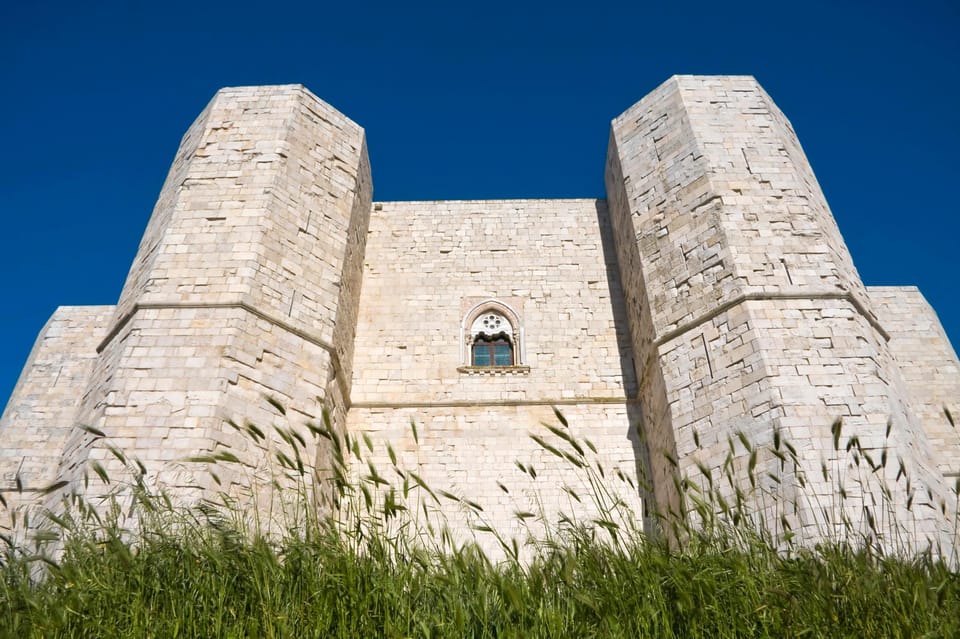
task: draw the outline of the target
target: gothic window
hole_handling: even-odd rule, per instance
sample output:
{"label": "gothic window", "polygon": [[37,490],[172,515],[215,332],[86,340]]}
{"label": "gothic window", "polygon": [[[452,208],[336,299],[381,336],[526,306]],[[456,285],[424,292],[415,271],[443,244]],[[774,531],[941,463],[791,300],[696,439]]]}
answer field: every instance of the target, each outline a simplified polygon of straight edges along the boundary
{"label": "gothic window", "polygon": [[513,338],[513,328],[511,324],[503,315],[491,311],[487,311],[478,316],[471,327],[471,365],[477,367],[503,367],[515,365],[515,350]]}
{"label": "gothic window", "polygon": [[528,375],[531,368],[526,363],[524,332],[520,314],[512,307],[501,301],[489,298],[480,300],[465,313],[461,325],[460,358],[461,364],[458,368],[459,372],[468,375],[501,377],[505,376]]}
{"label": "gothic window", "polygon": [[473,345],[472,366],[509,366],[513,365],[513,347],[509,340],[503,334],[490,338],[482,335],[477,337]]}

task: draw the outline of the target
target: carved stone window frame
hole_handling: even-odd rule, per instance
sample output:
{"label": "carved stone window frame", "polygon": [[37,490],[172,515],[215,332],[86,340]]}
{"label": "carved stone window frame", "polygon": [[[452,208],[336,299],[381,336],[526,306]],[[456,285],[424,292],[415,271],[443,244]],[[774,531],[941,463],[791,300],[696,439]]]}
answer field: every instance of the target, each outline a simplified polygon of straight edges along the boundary
{"label": "carved stone window frame", "polygon": [[[520,314],[513,306],[501,300],[490,298],[473,304],[464,315],[461,325],[460,354],[461,365],[458,369],[462,373],[497,375],[512,374],[523,374],[529,371],[526,361],[525,336]],[[509,366],[472,366],[472,346],[477,336],[483,327],[478,328],[482,322],[480,320],[486,314],[492,314],[506,320],[508,326],[487,327],[490,333],[485,330],[483,334],[502,333],[508,336],[513,346],[513,364]]]}

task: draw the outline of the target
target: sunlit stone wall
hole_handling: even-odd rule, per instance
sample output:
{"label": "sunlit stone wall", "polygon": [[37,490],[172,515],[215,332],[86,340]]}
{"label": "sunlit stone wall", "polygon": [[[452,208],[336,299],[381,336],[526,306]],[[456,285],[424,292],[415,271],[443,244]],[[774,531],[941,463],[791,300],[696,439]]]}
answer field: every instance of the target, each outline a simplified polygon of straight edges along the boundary
{"label": "sunlit stone wall", "polygon": [[[876,316],[834,220],[790,124],[753,78],[676,76],[613,121],[607,168],[607,190],[641,382],[641,396],[649,434],[658,503],[663,510],[683,510],[674,479],[689,479],[706,491],[714,484],[728,504],[736,498],[725,477],[732,473],[745,486],[752,470],[760,487],[754,493],[771,530],[790,529],[812,539],[867,533],[870,518],[893,510],[921,547],[927,539],[945,541],[950,513],[941,517],[941,506],[952,506],[952,495],[937,465],[937,453],[911,404],[907,387],[887,345],[889,335]],[[797,450],[796,458],[784,464],[777,456],[775,432]],[[910,492],[933,508],[905,510]],[[842,418],[842,437],[836,449],[831,424]],[[901,459],[912,482],[909,490],[898,469]],[[845,446],[854,434],[860,444],[850,455]],[[883,481],[892,489],[894,505],[883,497]],[[884,458],[884,469],[868,468]],[[835,498],[843,487],[846,498]]]}
{"label": "sunlit stone wall", "polygon": [[[116,306],[60,308],[44,328],[0,422],[0,489],[8,502],[0,526],[10,528],[13,512],[60,507],[64,496],[99,497],[109,491],[90,470],[98,463],[116,484],[133,476],[109,446],[144,464],[147,482],[190,504],[232,495],[252,521],[290,525],[275,488],[289,489],[291,427],[305,438],[301,450],[306,492],[324,507],[354,508],[363,501],[330,502],[333,448],[306,433],[327,411],[335,434],[353,438],[349,476],[383,500],[392,486],[406,495],[419,525],[443,529],[456,544],[475,539],[493,554],[563,521],[597,522],[614,510],[645,526],[650,512],[685,514],[679,488],[687,482],[730,503],[737,492],[723,481],[732,474],[743,488],[770,528],[809,539],[866,534],[879,511],[899,517],[911,549],[944,540],[954,504],[950,490],[960,459],[960,438],[942,408],[960,414],[958,361],[932,310],[914,288],[865,288],[790,123],[752,77],[674,77],[613,121],[606,170],[607,199],[374,202],[364,130],[299,85],[220,90],[184,136]],[[484,311],[509,323],[514,365],[486,368],[471,363],[472,327]],[[190,459],[213,455],[239,460],[212,465]],[[409,488],[414,475],[442,496],[436,500],[424,487]]]}

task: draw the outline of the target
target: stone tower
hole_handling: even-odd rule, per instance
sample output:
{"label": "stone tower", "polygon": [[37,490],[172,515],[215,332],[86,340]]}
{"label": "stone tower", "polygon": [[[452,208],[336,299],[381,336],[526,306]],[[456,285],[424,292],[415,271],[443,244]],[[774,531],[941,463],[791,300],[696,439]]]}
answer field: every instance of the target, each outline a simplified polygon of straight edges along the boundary
{"label": "stone tower", "polygon": [[[83,424],[108,435],[110,444],[141,461],[159,482],[186,498],[201,486],[206,497],[219,490],[253,500],[266,513],[273,473],[269,443],[259,450],[228,426],[227,420],[258,422],[268,433],[278,414],[263,397],[278,399],[295,421],[319,420],[324,406],[332,413],[336,427],[342,428],[350,386],[353,347],[363,254],[373,192],[363,130],[299,85],[221,90],[186,133],[153,213],[116,307],[110,312],[61,310],[48,326],[42,344],[62,353],[62,341],[75,332],[58,328],[64,321],[76,323],[84,347],[61,355],[69,366],[93,365],[85,385],[76,378],[73,412],[55,415],[60,435],[41,450],[46,470],[28,479],[31,488],[58,480],[69,483],[46,499],[52,508],[65,492],[82,491],[80,478],[90,462],[98,461],[111,477],[121,478],[123,469],[98,436],[73,426]],[[244,463],[218,469],[220,485],[179,463],[188,457],[228,451]],[[32,416],[13,413],[4,429],[4,438],[37,430]],[[94,346],[97,358],[74,363],[69,353],[92,352]]]}
{"label": "stone tower", "polygon": [[[864,520],[886,509],[879,484],[888,481],[900,516],[921,539],[942,540],[943,522],[920,511],[906,512],[905,482],[896,480],[901,459],[915,492],[937,508],[953,502],[935,455],[942,455],[945,468],[957,469],[959,447],[933,451],[887,343],[891,337],[880,322],[790,123],[752,77],[676,77],[670,80],[613,121],[605,180],[631,329],[658,504],[662,510],[680,510],[677,481],[685,476],[703,489],[723,485],[730,470],[743,479],[752,469],[763,489],[779,495],[796,508],[767,513],[769,525],[834,538],[842,534],[845,517],[853,530],[865,530]],[[855,469],[848,468],[846,446],[855,434],[859,458],[885,468],[864,472],[879,479],[873,488],[856,486]],[[774,432],[798,451],[785,465],[773,451],[792,457],[787,448],[776,447]],[[835,498],[846,477],[844,504]],[[721,493],[733,504],[732,486]],[[808,488],[797,495],[798,480]],[[841,417],[839,434],[832,425]]]}

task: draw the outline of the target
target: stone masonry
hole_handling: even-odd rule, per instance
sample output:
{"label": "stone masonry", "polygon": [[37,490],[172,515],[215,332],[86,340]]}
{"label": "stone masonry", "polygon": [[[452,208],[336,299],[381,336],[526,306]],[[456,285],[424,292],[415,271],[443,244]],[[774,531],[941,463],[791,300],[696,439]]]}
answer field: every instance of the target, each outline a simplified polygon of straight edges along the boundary
{"label": "stone masonry", "polygon": [[[116,307],[60,307],[43,329],[0,422],[0,528],[13,529],[30,514],[63,508],[64,499],[95,499],[107,490],[89,477],[93,466],[118,479],[136,472],[115,451],[142,465],[144,479],[187,503],[231,497],[260,522],[290,524],[275,487],[285,482],[283,452],[292,435],[327,419],[334,438],[348,435],[365,448],[349,467],[353,482],[374,484],[380,496],[413,476],[464,501],[431,501],[415,490],[409,506],[446,522],[456,542],[474,539],[495,553],[497,544],[475,530],[486,525],[521,541],[537,523],[597,518],[604,509],[588,497],[589,477],[536,441],[558,442],[544,424],[561,427],[554,408],[566,417],[571,435],[595,448],[583,457],[606,469],[610,496],[651,527],[651,512],[703,518],[690,495],[753,510],[771,530],[813,541],[850,535],[880,536],[875,523],[889,515],[908,531],[907,548],[951,543],[955,479],[960,471],[960,435],[949,417],[960,418],[960,363],[935,314],[914,287],[864,287],[791,125],[754,78],[676,76],[613,120],[606,169],[607,199],[374,202],[364,130],[300,86],[230,88],[219,92],[185,135]],[[470,360],[475,327],[486,312],[504,320],[513,354],[509,365],[481,366]],[[322,437],[301,463],[319,509],[345,507],[330,500],[334,449]],[[209,467],[214,456],[234,462]],[[251,438],[248,422],[265,434]]]}
{"label": "stone masonry", "polygon": [[[957,453],[933,447],[929,433],[943,429],[921,423],[917,406],[931,399],[911,397],[881,324],[789,122],[752,78],[678,78],[665,84],[613,121],[606,180],[623,282],[642,281],[642,286],[628,289],[628,315],[633,319],[633,345],[641,387],[641,403],[649,437],[665,454],[651,454],[657,503],[666,510],[681,510],[674,473],[696,480],[702,490],[723,483],[731,468],[742,476],[744,460],[785,511],[770,512],[766,519],[793,531],[814,530],[831,538],[842,537],[850,528],[861,533],[888,512],[921,539],[947,544],[948,521],[906,508],[914,489],[923,492],[936,512],[956,502],[938,464]],[[863,475],[847,466],[849,437],[857,436],[856,457],[884,468],[865,471],[871,478],[861,485]],[[798,454],[787,463],[775,454],[778,440],[790,442]],[[839,417],[848,436],[835,442],[832,423]],[[735,502],[735,486],[728,486],[719,497]],[[883,499],[884,483],[893,495]],[[847,497],[835,499],[841,486]]]}

